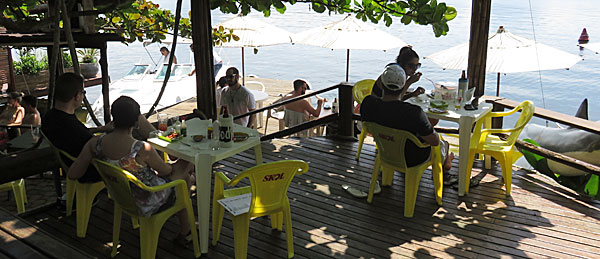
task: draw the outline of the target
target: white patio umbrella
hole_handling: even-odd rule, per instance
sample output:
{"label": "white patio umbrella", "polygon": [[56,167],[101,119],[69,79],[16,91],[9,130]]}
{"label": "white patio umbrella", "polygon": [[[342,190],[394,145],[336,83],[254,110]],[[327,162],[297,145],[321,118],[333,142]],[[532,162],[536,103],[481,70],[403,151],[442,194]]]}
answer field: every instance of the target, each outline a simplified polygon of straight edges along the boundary
{"label": "white patio umbrella", "polygon": [[586,44],[580,44],[579,46],[592,51],[596,53],[596,54],[600,53],[600,43],[590,43]]}
{"label": "white patio umbrella", "polygon": [[315,46],[333,49],[347,49],[347,55],[346,81],[348,81],[349,67],[349,57],[350,49],[388,50],[389,49],[402,47],[409,44],[391,35],[365,23],[349,15],[340,21],[335,22],[292,35],[292,42],[300,44]]}
{"label": "white patio umbrella", "polygon": [[233,30],[233,34],[239,37],[238,41],[233,40],[222,44],[221,47],[238,47],[242,49],[242,79],[244,80],[245,73],[244,62],[244,47],[259,47],[266,46],[289,43],[291,42],[291,34],[284,30],[256,19],[251,18],[239,15],[214,26],[214,28],[222,27],[227,30]]}
{"label": "white patio umbrella", "polygon": [[[486,72],[498,72],[497,87],[497,97],[499,94],[500,73],[508,73],[523,72],[543,70],[568,69],[581,60],[581,57],[548,46],[511,33],[500,26],[497,32],[488,38],[488,47],[486,67]],[[468,60],[469,42],[441,51],[425,57],[445,69],[467,70]]]}

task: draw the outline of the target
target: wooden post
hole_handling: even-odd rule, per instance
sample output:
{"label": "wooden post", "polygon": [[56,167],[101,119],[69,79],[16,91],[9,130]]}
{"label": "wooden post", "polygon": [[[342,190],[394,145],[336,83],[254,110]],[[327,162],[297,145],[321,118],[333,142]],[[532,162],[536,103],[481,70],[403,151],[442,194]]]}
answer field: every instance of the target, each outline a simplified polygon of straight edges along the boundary
{"label": "wooden post", "polygon": [[338,91],[339,95],[339,125],[338,134],[343,137],[352,138],[354,137],[354,123],[352,119],[353,109],[353,101],[352,86],[346,82],[339,85]]}
{"label": "wooden post", "polygon": [[[245,56],[244,47],[242,47],[241,50],[242,50],[241,55],[242,53],[242,77],[241,75],[242,81],[242,85],[245,85]],[[213,65],[214,67],[214,64]]]}
{"label": "wooden post", "polygon": [[344,81],[348,82],[349,80],[349,59],[350,51],[351,50],[347,49],[347,59],[346,74],[346,78],[345,78],[346,80]]}
{"label": "wooden post", "polygon": [[499,72],[497,75],[497,90],[496,94],[497,98],[499,96],[500,82],[500,76],[501,76]]}
{"label": "wooden post", "polygon": [[212,44],[212,34],[210,1],[204,0],[195,0],[191,2],[192,37],[193,41],[194,58],[196,73],[197,99],[197,108],[209,118],[216,119],[217,117],[216,111],[215,90],[215,79],[213,63]]}
{"label": "wooden post", "polygon": [[[104,41],[100,49],[100,54],[101,56],[99,61],[101,70],[102,80],[102,91],[104,111],[104,121],[106,125],[111,121],[109,97],[109,76],[108,72],[107,49],[107,43],[108,42]],[[88,112],[93,113],[93,110]]]}
{"label": "wooden post", "polygon": [[9,92],[13,92],[16,91],[15,77],[14,66],[12,57],[11,48],[10,47],[6,47],[7,54],[8,58],[8,83],[8,87],[7,91]]}
{"label": "wooden post", "polygon": [[[72,33],[71,20],[69,16],[68,17],[68,12],[65,0],[60,0],[59,5],[61,7],[64,27],[67,40],[73,64],[74,71],[76,75],[81,75],[81,73],[77,56],[77,53],[75,49],[75,44]],[[86,95],[84,93],[83,98],[83,102],[85,106],[89,112],[89,116],[96,125],[97,126],[101,126],[101,124],[95,116],[92,108],[88,100]],[[63,51],[59,50],[60,54]],[[62,57],[60,60],[62,61]],[[62,68],[62,66],[58,66]]]}
{"label": "wooden post", "polygon": [[468,62],[468,70],[469,88],[475,87],[476,89],[474,96],[478,97],[484,95],[485,83],[485,79],[489,30],[490,15],[491,9],[491,0],[472,0],[472,12]]}
{"label": "wooden post", "polygon": [[48,111],[54,107],[54,96],[55,84],[57,76],[58,52],[60,51],[59,47],[60,41],[60,32],[59,23],[60,19],[59,14],[59,5],[58,1],[54,0],[49,2],[49,7],[50,13],[54,14],[55,20],[53,23],[53,43],[52,48],[48,47],[49,65],[49,82],[47,110]]}

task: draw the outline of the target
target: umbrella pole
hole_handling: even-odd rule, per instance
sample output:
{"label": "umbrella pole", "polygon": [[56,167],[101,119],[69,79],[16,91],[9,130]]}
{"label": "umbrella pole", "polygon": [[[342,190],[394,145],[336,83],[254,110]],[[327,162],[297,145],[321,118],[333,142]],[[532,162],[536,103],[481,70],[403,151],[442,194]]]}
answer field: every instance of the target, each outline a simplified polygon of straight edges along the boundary
{"label": "umbrella pole", "polygon": [[242,47],[242,83],[244,86],[245,82],[245,74],[244,59],[244,47]]}
{"label": "umbrella pole", "polygon": [[347,60],[346,75],[346,80],[344,81],[348,82],[349,80],[349,57],[350,51],[351,50],[347,49]]}
{"label": "umbrella pole", "polygon": [[498,73],[497,76],[497,89],[496,96],[499,96],[500,82],[500,73]]}

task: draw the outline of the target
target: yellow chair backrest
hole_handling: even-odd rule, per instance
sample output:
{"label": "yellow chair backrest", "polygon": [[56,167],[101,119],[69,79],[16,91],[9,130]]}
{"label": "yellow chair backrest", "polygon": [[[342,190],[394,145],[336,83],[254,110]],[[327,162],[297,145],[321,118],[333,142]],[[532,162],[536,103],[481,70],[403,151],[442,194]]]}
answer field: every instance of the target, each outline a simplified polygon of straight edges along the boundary
{"label": "yellow chair backrest", "polygon": [[421,143],[421,141],[413,134],[407,131],[386,127],[373,122],[364,122],[364,127],[366,127],[367,131],[373,135],[379,151],[380,158],[386,163],[405,170],[408,168],[406,162],[404,154],[405,154],[405,146],[407,141],[411,141],[418,147],[423,148],[430,147],[430,145]]}
{"label": "yellow chair backrest", "polygon": [[[529,101],[524,101],[517,106],[513,109],[509,111],[503,112],[491,112],[487,114],[485,118],[478,121],[475,127],[475,130],[473,136],[478,139],[480,146],[486,141],[488,134],[495,133],[502,133],[509,134],[508,138],[504,142],[505,145],[510,146],[514,145],[520,134],[524,128],[526,124],[530,121],[534,113],[535,109],[533,102]],[[503,117],[511,115],[521,110],[521,114],[514,127],[506,129],[482,129],[482,123],[487,119],[497,117]]]}
{"label": "yellow chair backrest", "polygon": [[151,191],[152,188],[147,186],[133,175],[127,171],[107,162],[93,158],[93,163],[103,180],[111,196],[111,198],[115,200],[123,210],[132,215],[140,216],[141,215],[136,204],[136,201],[131,191],[129,182],[131,182],[144,190]]}
{"label": "yellow chair backrest", "polygon": [[65,151],[60,149],[55,146],[54,145],[42,131],[40,131],[40,132],[42,136],[48,143],[53,153],[58,161],[60,166],[66,175],[66,173],[69,169],[69,165],[66,164],[63,158],[63,156],[71,160],[71,162],[75,161],[77,159]]}
{"label": "yellow chair backrest", "polygon": [[515,125],[513,129],[510,130],[510,135],[507,140],[507,144],[514,145],[517,139],[522,131],[526,125],[531,119],[534,113],[535,109],[533,102],[529,101],[524,101],[516,107],[510,112],[511,114],[521,109],[521,114]]}
{"label": "yellow chair backrest", "polygon": [[286,201],[287,190],[294,176],[302,174],[308,171],[309,165],[303,161],[297,160],[285,160],[259,165],[246,170],[237,176],[230,182],[229,186],[234,186],[240,181],[246,177],[250,180],[252,196],[249,212],[251,217],[266,215],[281,209]]}
{"label": "yellow chair backrest", "polygon": [[353,90],[353,96],[355,101],[360,104],[366,96],[370,95],[375,82],[375,80],[371,79],[365,79],[355,83],[352,90]]}

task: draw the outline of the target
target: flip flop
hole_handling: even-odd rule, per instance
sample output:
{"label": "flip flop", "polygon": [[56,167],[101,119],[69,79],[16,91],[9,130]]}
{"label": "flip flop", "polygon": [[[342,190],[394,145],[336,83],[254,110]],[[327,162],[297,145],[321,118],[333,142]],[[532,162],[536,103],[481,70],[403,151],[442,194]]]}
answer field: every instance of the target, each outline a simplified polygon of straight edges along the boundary
{"label": "flip flop", "polygon": [[454,185],[458,183],[458,178],[454,176],[450,175],[446,177],[448,178],[444,180],[443,183],[445,186],[449,186]]}
{"label": "flip flop", "polygon": [[[368,193],[351,186],[347,185],[348,184],[343,184],[341,188],[345,190],[353,196],[359,198],[364,198],[368,196]],[[374,194],[378,194],[381,193],[381,188],[379,183],[377,180],[376,185],[374,190]]]}
{"label": "flip flop", "polygon": [[[477,187],[481,183],[481,179],[484,177],[479,177],[475,176],[477,177],[472,177],[470,182],[469,183],[469,188]],[[452,189],[458,190],[458,184],[451,187],[454,188]],[[485,177],[485,174],[484,175]]]}
{"label": "flip flop", "polygon": [[366,198],[368,195],[369,194],[365,192],[348,185],[344,184],[342,185],[342,189],[346,190],[349,193],[353,196],[357,198]]}

